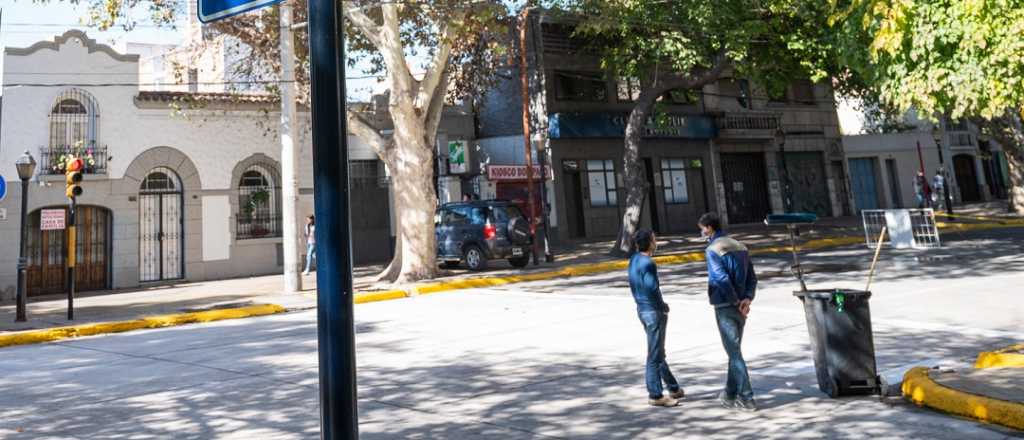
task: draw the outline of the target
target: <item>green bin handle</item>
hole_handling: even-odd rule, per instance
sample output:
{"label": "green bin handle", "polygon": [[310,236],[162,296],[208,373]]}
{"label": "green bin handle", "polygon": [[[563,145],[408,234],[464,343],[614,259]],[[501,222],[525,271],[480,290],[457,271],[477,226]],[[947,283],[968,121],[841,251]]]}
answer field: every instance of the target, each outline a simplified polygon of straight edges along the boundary
{"label": "green bin handle", "polygon": [[835,291],[833,297],[835,302],[837,306],[837,313],[844,313],[845,309],[844,308],[846,297],[845,299],[845,294],[840,291]]}

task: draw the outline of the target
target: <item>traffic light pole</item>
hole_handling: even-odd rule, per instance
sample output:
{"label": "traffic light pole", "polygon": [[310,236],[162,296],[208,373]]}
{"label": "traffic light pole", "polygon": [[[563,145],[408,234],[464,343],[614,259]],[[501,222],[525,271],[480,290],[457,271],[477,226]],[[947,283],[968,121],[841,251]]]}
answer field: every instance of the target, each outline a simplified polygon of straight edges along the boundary
{"label": "traffic light pole", "polygon": [[354,332],[350,213],[349,200],[349,169],[345,107],[345,78],[342,15],[343,2],[332,0],[308,0],[308,27],[309,31],[314,191],[318,272],[317,297],[320,408],[321,414],[321,440],[358,440],[358,425]]}
{"label": "traffic light pole", "polygon": [[67,246],[68,250],[67,261],[67,320],[74,320],[74,297],[76,285],[75,274],[77,251],[76,222],[76,200],[72,196],[70,204],[67,229]]}

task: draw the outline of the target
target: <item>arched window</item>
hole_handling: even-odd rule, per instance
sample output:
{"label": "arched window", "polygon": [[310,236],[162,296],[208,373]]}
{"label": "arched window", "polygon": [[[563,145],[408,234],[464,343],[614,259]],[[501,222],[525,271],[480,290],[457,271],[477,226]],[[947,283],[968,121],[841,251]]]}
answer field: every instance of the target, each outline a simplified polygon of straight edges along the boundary
{"label": "arched window", "polygon": [[273,167],[265,164],[257,163],[247,167],[240,177],[238,184],[238,195],[239,209],[237,217],[237,224],[236,235],[238,239],[281,237],[281,231],[280,184]]}
{"label": "arched window", "polygon": [[62,92],[56,99],[50,113],[50,148],[60,148],[87,147],[95,144],[98,136],[98,122],[99,114],[95,101],[91,95],[81,89],[69,89]]}

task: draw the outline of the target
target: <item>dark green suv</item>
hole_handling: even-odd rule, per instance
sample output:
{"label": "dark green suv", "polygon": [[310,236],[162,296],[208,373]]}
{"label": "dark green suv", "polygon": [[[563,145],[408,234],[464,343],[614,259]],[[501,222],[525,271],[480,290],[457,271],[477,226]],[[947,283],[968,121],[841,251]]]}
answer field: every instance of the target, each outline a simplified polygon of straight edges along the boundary
{"label": "dark green suv", "polygon": [[528,220],[522,213],[518,206],[512,202],[488,200],[444,204],[438,211],[436,222],[437,256],[443,267],[453,268],[463,261],[470,270],[478,271],[486,268],[489,260],[506,259],[515,267],[520,268],[528,264],[532,242]]}

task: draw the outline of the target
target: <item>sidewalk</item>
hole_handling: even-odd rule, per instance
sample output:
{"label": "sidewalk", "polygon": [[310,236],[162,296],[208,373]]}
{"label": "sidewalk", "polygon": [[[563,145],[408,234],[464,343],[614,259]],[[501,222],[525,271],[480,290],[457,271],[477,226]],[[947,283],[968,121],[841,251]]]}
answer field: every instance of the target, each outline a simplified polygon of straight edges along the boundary
{"label": "sidewalk", "polygon": [[1024,368],[1020,361],[1024,356],[1024,343],[993,352],[980,353],[975,369],[946,370],[917,367],[907,372],[904,378],[903,395],[914,403],[954,415],[967,417],[1024,431]]}

